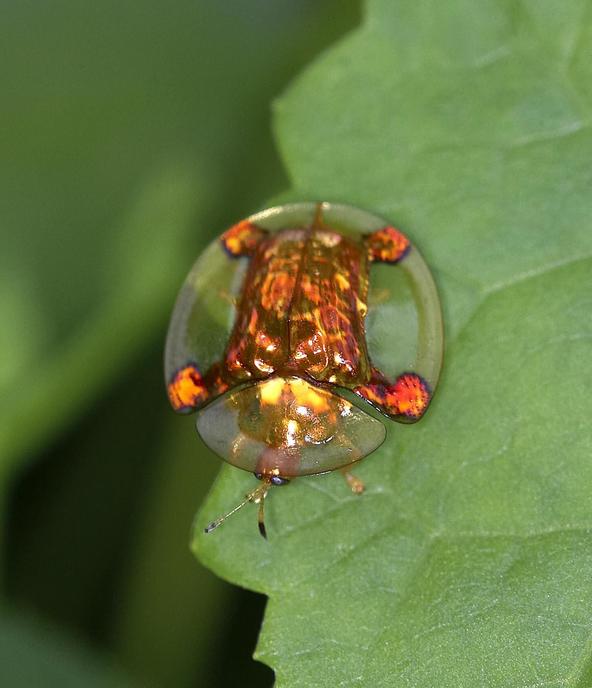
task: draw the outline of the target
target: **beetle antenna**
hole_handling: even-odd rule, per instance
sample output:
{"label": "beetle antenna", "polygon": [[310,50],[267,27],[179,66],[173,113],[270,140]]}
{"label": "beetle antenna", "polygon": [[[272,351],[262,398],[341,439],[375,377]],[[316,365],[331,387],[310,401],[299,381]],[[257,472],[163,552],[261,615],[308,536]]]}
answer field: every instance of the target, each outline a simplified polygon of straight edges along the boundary
{"label": "beetle antenna", "polygon": [[268,491],[270,486],[268,482],[264,482],[256,487],[254,490],[247,494],[244,500],[231,510],[225,514],[211,522],[204,530],[205,533],[210,533],[220,525],[228,518],[250,502],[259,503],[259,529],[263,536],[266,537],[264,524],[262,524],[263,514],[263,501]]}

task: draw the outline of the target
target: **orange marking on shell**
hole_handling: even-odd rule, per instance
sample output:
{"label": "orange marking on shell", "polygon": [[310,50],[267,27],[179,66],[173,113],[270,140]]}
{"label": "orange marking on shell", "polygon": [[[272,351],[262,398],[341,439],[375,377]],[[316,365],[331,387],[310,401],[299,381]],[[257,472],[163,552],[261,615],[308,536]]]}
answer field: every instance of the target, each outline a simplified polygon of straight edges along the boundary
{"label": "orange marking on shell", "polygon": [[428,386],[420,376],[414,373],[405,373],[397,378],[394,384],[374,383],[359,387],[353,390],[359,395],[381,408],[390,415],[397,416],[404,416],[415,420],[420,418],[428,407],[431,396]]}
{"label": "orange marking on shell", "polygon": [[401,232],[392,226],[388,226],[369,235],[367,239],[368,243],[368,252],[369,260],[393,263],[399,261],[407,252],[410,247],[410,240]]}
{"label": "orange marking on shell", "polygon": [[221,241],[227,252],[234,256],[247,255],[252,253],[259,242],[266,232],[247,220],[243,220],[234,225],[221,236]]}
{"label": "orange marking on shell", "polygon": [[175,410],[181,410],[194,408],[204,401],[208,395],[207,390],[202,377],[197,368],[193,365],[188,365],[177,372],[167,388],[169,398],[172,405]]}
{"label": "orange marking on shell", "polygon": [[250,335],[254,335],[257,330],[258,314],[257,310],[254,307],[251,311],[251,315],[247,329]]}
{"label": "orange marking on shell", "polygon": [[242,363],[240,359],[240,348],[235,346],[228,351],[226,360],[229,371],[233,372],[244,371]]}
{"label": "orange marking on shell", "polygon": [[318,284],[313,284],[311,280],[309,275],[302,275],[301,279],[300,284],[302,291],[305,297],[315,304],[320,304],[322,300],[321,292],[320,288]]}
{"label": "orange marking on shell", "polygon": [[425,412],[430,400],[430,393],[425,382],[418,375],[411,373],[407,373],[400,376],[392,387],[392,394],[395,398],[399,414],[405,415],[411,418],[418,418]]}
{"label": "orange marking on shell", "polygon": [[261,288],[261,304],[265,310],[283,311],[292,298],[295,282],[295,275],[286,272],[278,271],[276,272],[271,272],[267,274]]}
{"label": "orange marking on shell", "polygon": [[[304,318],[300,318],[299,329],[299,339],[294,342],[294,348],[292,354],[294,361],[300,364],[305,361],[307,370],[309,374],[313,374],[321,372],[325,370],[329,361],[326,346],[326,337],[322,330],[313,322]],[[311,314],[307,314],[314,320],[312,312]],[[317,316],[317,323],[320,321]],[[314,312],[318,312],[317,308]]]}
{"label": "orange marking on shell", "polygon": [[351,285],[349,281],[346,276],[339,272],[335,276],[335,280],[338,286],[341,291],[351,291]]}
{"label": "orange marking on shell", "polygon": [[272,378],[260,384],[259,392],[262,404],[280,408],[293,407],[300,416],[311,416],[315,414],[324,413],[330,410],[333,399],[327,392],[315,388],[305,381],[298,378],[287,379],[283,378]]}
{"label": "orange marking on shell", "polygon": [[279,347],[279,343],[276,339],[272,339],[266,332],[262,331],[258,331],[255,336],[255,342],[258,347],[268,353],[272,353],[276,352]]}

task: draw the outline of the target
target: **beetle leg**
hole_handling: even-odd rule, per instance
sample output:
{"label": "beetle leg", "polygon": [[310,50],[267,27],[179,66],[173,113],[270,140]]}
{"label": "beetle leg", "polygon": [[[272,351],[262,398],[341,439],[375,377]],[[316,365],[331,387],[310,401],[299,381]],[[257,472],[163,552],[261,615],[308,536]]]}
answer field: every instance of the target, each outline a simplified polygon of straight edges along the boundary
{"label": "beetle leg", "polygon": [[247,256],[252,255],[259,242],[268,234],[266,230],[246,220],[242,220],[227,230],[220,238],[221,243],[227,254],[233,257]]}
{"label": "beetle leg", "polygon": [[387,226],[370,234],[365,237],[366,243],[368,250],[368,257],[370,261],[380,262],[395,263],[402,259],[408,252],[411,245],[409,239],[401,232],[397,229],[391,226]]}
{"label": "beetle leg", "polygon": [[388,288],[381,288],[379,289],[373,289],[369,292],[367,305],[369,309],[378,306],[387,302],[391,298],[392,294],[392,290]]}
{"label": "beetle leg", "polygon": [[263,538],[267,539],[267,534],[265,526],[264,517],[264,508],[265,500],[271,483],[267,483],[267,489],[262,491],[261,495],[258,499],[259,506],[258,513],[258,525],[259,531]]}
{"label": "beetle leg", "polygon": [[365,488],[363,481],[356,476],[349,472],[348,468],[342,468],[340,470],[346,481],[354,494],[362,494]]}
{"label": "beetle leg", "polygon": [[223,289],[218,292],[221,299],[233,307],[237,308],[238,304],[238,299],[234,296],[227,290]]}
{"label": "beetle leg", "polygon": [[388,415],[402,421],[414,422],[420,419],[425,412],[431,399],[431,392],[425,380],[415,373],[408,372],[399,376],[393,384],[375,377],[370,383],[355,388],[354,392],[374,405]]}

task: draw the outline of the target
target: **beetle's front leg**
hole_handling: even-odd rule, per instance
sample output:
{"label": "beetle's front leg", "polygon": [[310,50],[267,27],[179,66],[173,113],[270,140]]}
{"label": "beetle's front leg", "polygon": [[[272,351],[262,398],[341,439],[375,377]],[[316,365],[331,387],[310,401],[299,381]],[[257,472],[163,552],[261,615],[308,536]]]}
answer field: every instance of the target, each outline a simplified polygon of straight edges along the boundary
{"label": "beetle's front leg", "polygon": [[351,473],[347,467],[340,469],[340,470],[346,481],[353,493],[359,495],[363,493],[365,489],[365,485],[361,479]]}

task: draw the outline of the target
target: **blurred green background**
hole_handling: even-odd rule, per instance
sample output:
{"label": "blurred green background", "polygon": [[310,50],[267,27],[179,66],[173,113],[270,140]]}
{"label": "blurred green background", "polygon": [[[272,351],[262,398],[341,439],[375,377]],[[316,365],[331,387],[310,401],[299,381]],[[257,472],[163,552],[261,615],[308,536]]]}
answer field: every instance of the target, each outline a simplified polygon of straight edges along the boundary
{"label": "blurred green background", "polygon": [[360,5],[352,0],[178,0],[174,3],[73,0],[4,2],[1,9],[0,211],[2,239],[0,257],[0,472],[2,612],[0,618],[0,686],[13,688],[67,686],[264,686],[273,684],[272,672],[251,659],[265,600],[225,584],[200,566],[188,552],[191,520],[220,465],[197,440],[192,420],[175,417],[168,409],[162,382],[162,346],[175,293],[200,249],[231,222],[254,211],[289,185],[271,141],[270,103],[307,62],[359,22]]}

